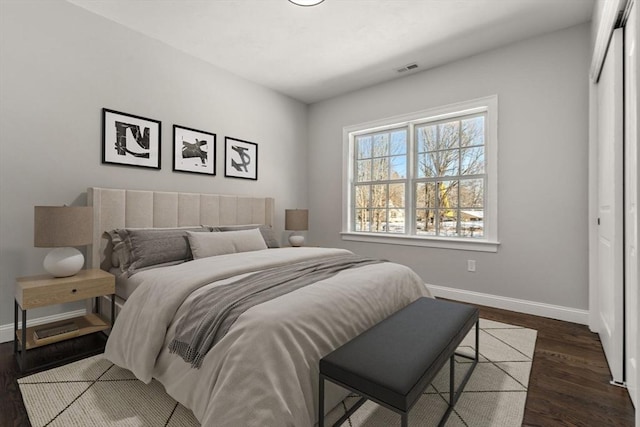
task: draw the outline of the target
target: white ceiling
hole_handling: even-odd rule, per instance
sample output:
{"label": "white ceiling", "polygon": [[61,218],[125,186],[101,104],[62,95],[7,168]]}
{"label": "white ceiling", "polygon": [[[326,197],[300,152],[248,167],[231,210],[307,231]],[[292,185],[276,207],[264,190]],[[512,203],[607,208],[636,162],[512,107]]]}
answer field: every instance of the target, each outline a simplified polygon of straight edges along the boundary
{"label": "white ceiling", "polygon": [[[75,4],[247,79],[310,104],[340,94],[407,75],[516,41],[590,21],[594,0],[326,0],[316,7],[301,7],[284,0],[67,0]],[[396,69],[414,62],[420,66],[415,70],[399,74]]]}

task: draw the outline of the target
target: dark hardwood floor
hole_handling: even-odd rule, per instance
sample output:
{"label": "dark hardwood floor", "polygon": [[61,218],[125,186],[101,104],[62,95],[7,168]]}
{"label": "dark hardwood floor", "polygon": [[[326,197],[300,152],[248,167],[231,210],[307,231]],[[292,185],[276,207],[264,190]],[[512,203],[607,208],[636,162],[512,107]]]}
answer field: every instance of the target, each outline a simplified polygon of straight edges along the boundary
{"label": "dark hardwood floor", "polygon": [[[24,374],[20,372],[13,351],[13,342],[0,344],[0,427],[30,427],[31,425],[28,419],[17,382],[18,378],[43,370],[79,359],[76,355],[92,350],[99,350],[104,348],[106,337],[100,333],[84,336],[28,351],[28,366],[35,366],[53,363],[55,364],[44,369],[32,369]],[[68,358],[72,360],[61,363],[55,363],[55,361]]]}
{"label": "dark hardwood floor", "polygon": [[[481,317],[538,330],[536,346],[523,423],[524,426],[539,426],[632,427],[634,423],[634,409],[626,390],[609,384],[610,377],[606,361],[597,335],[591,333],[586,326],[491,308],[481,307]],[[16,380],[20,376],[13,352],[13,343],[0,344],[0,427],[19,426],[30,426]],[[40,363],[71,355],[102,344],[102,340],[93,335],[44,347],[30,362]]]}
{"label": "dark hardwood floor", "polygon": [[480,314],[482,318],[508,323],[534,329],[538,331],[524,417],[523,426],[566,426],[611,427],[618,426],[633,427],[635,414],[633,405],[626,389],[608,384],[611,378],[606,360],[597,334],[591,333],[587,326],[486,307],[481,307]]}

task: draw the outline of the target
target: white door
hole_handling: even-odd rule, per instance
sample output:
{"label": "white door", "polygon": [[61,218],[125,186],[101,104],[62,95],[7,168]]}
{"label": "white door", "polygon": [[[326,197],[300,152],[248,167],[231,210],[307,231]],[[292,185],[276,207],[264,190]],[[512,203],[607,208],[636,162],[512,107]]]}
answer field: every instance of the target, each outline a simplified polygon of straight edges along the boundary
{"label": "white door", "polygon": [[623,370],[624,366],[623,279],[624,275],[623,264],[623,96],[622,29],[615,29],[605,59],[597,86],[598,106],[598,213],[599,217],[598,236],[598,281],[599,303],[599,334],[614,382],[622,384],[624,380]]}
{"label": "white door", "polygon": [[624,49],[625,59],[624,63],[625,87],[625,194],[625,296],[626,354],[626,381],[629,393],[634,404],[638,409],[638,336],[639,332],[638,327],[638,260],[638,126],[638,58],[637,53],[638,31],[637,26],[638,22],[637,3],[631,9],[624,31]]}

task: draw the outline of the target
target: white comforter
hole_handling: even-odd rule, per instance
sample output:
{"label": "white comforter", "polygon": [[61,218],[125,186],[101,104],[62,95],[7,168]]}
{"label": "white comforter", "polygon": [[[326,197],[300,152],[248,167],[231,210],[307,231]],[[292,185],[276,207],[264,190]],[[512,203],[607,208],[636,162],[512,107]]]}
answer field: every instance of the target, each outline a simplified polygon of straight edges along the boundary
{"label": "white comforter", "polygon": [[[141,284],[126,302],[118,317],[106,346],[105,356],[115,364],[130,370],[143,382],[156,378],[163,384],[170,395],[193,411],[204,426],[311,426],[317,421],[318,359],[422,295],[429,296],[429,292],[419,277],[407,267],[391,263],[382,263],[343,271],[330,278],[253,307],[241,315],[225,337],[209,351],[200,369],[194,369],[177,355],[168,353],[167,346],[173,337],[177,321],[186,313],[191,302],[208,288],[233,281],[239,275],[320,255],[350,253],[341,249],[309,248],[283,248],[205,258],[174,266],[139,272]],[[326,409],[330,409],[344,397],[344,390],[327,383]]]}

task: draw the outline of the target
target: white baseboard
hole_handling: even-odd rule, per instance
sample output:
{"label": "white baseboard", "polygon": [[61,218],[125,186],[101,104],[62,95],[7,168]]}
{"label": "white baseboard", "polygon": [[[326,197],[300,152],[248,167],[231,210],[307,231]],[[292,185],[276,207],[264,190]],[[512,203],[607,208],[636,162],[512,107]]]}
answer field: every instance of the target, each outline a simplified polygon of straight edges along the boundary
{"label": "white baseboard", "polygon": [[[542,303],[499,296],[433,285],[427,285],[434,296],[513,311],[581,324],[588,325],[588,311]],[[32,326],[70,318],[85,315],[87,310],[82,309],[74,311],[28,320],[26,326]],[[13,340],[13,324],[0,325],[0,343],[8,342]]]}
{"label": "white baseboard", "polygon": [[[86,309],[81,309],[75,311],[67,312],[49,316],[32,319],[27,319],[27,327],[34,326],[47,323],[71,318],[86,315]],[[14,329],[14,324],[7,324],[5,325],[0,325],[0,343],[3,343],[13,341]],[[19,318],[19,325],[21,328],[21,321]]]}
{"label": "white baseboard", "polygon": [[433,285],[427,285],[434,296],[454,300],[497,308],[570,322],[586,325],[589,323],[589,311],[537,302],[493,295],[464,290]]}

